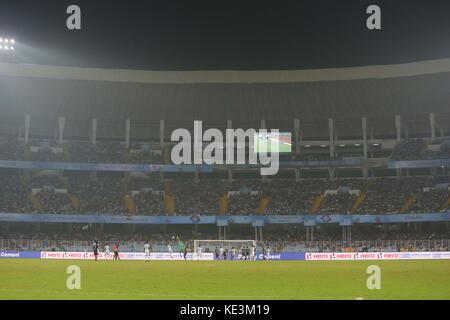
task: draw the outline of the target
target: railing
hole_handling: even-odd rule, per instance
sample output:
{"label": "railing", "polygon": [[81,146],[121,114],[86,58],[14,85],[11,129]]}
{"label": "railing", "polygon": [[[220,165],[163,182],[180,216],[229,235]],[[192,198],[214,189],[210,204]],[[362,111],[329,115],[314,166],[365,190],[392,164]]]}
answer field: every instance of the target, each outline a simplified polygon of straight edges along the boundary
{"label": "railing", "polygon": [[[425,240],[378,240],[356,241],[347,242],[341,241],[301,241],[279,242],[264,242],[271,247],[272,252],[288,251],[301,252],[326,252],[363,251],[434,251],[450,251],[450,239],[429,239]],[[7,251],[91,251],[92,241],[64,240],[39,240],[17,239],[0,239],[0,250]],[[125,252],[135,252],[144,251],[144,241],[109,241],[110,248],[114,244],[119,244],[120,251]],[[149,243],[153,252],[166,252],[168,243],[160,241],[153,241]],[[103,247],[107,242],[101,242],[101,252]],[[172,243],[173,250],[176,251],[175,244]],[[190,248],[193,248],[192,243],[188,243]]]}
{"label": "railing", "polygon": [[304,251],[331,252],[358,251],[405,251],[450,251],[450,239],[427,239],[425,240],[380,240],[344,241],[310,241],[295,245],[296,247],[304,245]]}

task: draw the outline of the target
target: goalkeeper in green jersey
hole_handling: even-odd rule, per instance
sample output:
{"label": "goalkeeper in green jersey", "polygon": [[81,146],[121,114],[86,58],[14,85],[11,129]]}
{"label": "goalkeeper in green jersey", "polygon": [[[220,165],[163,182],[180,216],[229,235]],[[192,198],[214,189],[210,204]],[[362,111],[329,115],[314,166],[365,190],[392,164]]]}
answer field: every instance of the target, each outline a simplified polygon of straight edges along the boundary
{"label": "goalkeeper in green jersey", "polygon": [[186,247],[184,243],[177,237],[177,242],[178,240],[177,246],[178,252],[179,252],[181,257],[183,258],[184,256],[185,251]]}

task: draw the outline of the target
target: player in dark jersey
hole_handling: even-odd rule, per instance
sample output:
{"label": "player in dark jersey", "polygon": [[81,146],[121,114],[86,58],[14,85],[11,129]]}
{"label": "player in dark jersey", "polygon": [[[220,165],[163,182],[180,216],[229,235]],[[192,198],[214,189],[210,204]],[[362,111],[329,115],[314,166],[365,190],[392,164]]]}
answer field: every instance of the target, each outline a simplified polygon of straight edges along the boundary
{"label": "player in dark jersey", "polygon": [[114,257],[113,255],[113,260],[120,260],[119,255],[119,251],[118,253],[119,247],[119,245],[117,244],[115,244],[112,249],[113,249]]}
{"label": "player in dark jersey", "polygon": [[184,248],[184,254],[183,252],[184,260],[186,260],[188,251],[188,249],[186,245]]}
{"label": "player in dark jersey", "polygon": [[97,240],[94,240],[94,242],[92,246],[94,255],[95,261],[99,261],[97,260],[98,258],[98,252],[99,244]]}

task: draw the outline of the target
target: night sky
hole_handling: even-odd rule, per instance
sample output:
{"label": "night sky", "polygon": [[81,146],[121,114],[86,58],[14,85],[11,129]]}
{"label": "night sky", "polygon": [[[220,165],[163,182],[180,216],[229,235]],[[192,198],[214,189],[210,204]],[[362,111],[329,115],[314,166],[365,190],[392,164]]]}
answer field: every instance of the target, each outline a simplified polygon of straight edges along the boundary
{"label": "night sky", "polygon": [[[74,66],[159,70],[270,69],[299,69],[397,63],[450,57],[450,0],[419,1],[409,0],[368,1],[364,0],[257,1],[249,0],[210,0],[206,1],[184,0],[139,1],[71,0],[0,0],[0,36],[14,36],[18,41],[16,53],[13,57],[0,53],[0,61],[7,61]],[[82,12],[82,31],[69,31],[66,27],[66,7],[71,4],[80,5]],[[366,7],[371,4],[378,4],[382,9],[382,30],[370,31],[366,29]]]}

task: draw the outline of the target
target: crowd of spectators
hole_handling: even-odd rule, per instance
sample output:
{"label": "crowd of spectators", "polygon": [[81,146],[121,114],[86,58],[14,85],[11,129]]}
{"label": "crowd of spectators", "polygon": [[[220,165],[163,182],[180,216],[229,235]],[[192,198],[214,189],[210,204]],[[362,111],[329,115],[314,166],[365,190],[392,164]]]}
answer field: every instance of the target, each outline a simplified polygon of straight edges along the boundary
{"label": "crowd of spectators", "polygon": [[[440,227],[433,227],[426,231],[421,231],[414,228],[405,228],[396,224],[370,226],[380,230],[371,232],[365,231],[355,231],[351,241],[342,241],[339,232],[339,226],[334,227],[336,232],[321,231],[317,227],[317,238],[312,241],[305,241],[305,234],[293,231],[298,227],[292,226],[287,230],[275,230],[265,235],[264,240],[257,243],[259,250],[263,244],[270,247],[273,253],[278,253],[283,251],[298,252],[316,251],[327,252],[402,251],[450,251],[450,230]],[[174,246],[176,241],[171,233],[136,231],[132,232],[120,231],[107,231],[99,233],[88,228],[83,229],[61,232],[63,231],[39,231],[35,230],[7,231],[0,232],[0,250],[38,250],[71,251],[90,251],[94,239],[99,240],[102,252],[105,244],[119,244],[120,251],[143,251],[144,243],[149,240],[154,251],[167,251],[167,244]],[[188,247],[193,248],[194,239],[216,240],[217,236],[212,229],[207,232],[191,232],[186,229],[178,235],[186,243]],[[231,240],[252,240],[252,233],[231,232],[227,238]]]}
{"label": "crowd of spectators", "polygon": [[225,188],[222,180],[210,179],[204,179],[197,181],[190,179],[175,179],[171,181],[172,191],[176,201],[176,214],[181,215],[203,214],[207,213],[216,214],[219,212],[219,198],[225,195]]}
{"label": "crowd of spectators", "polygon": [[408,140],[403,140],[399,143],[398,143],[391,156],[391,159],[396,160],[422,160],[445,159],[450,159],[450,140],[446,139],[443,139],[431,141],[427,141],[420,139],[406,139]]}
{"label": "crowd of spectators", "polygon": [[[372,214],[395,213],[399,213],[406,202],[409,198],[415,198],[411,206],[406,212],[434,212],[442,206],[446,200],[445,195],[448,195],[448,189],[449,177],[443,177],[436,179],[429,177],[410,177],[406,178],[378,178],[370,182],[364,201],[358,210],[358,213]],[[437,185],[439,180],[444,185],[441,192],[431,191],[425,191],[424,188]]]}
{"label": "crowd of spectators", "polygon": [[0,175],[0,213],[20,213],[31,212],[33,211],[30,200],[28,202],[28,196],[29,192],[24,182],[19,176],[10,176]]}
{"label": "crowd of spectators", "polygon": [[22,159],[23,151],[23,144],[19,141],[14,139],[8,138],[0,138],[0,160],[20,160]]}
{"label": "crowd of spectators", "polygon": [[100,163],[122,163],[124,159],[124,152],[125,148],[124,145],[119,142],[107,141],[97,141],[95,145],[90,142],[84,141],[74,141],[69,143],[71,161],[75,162]]}
{"label": "crowd of spectators", "polygon": [[228,187],[229,195],[229,213],[233,215],[252,215],[256,214],[264,189],[264,182],[260,179],[237,179],[232,181]]}
{"label": "crowd of spectators", "polygon": [[159,179],[149,179],[135,178],[129,180],[128,186],[128,190],[131,192],[131,196],[134,202],[136,210],[136,214],[141,215],[162,215],[166,214],[165,210],[164,201],[164,189],[163,185]]}
{"label": "crowd of spectators", "polygon": [[115,177],[89,178],[72,177],[69,180],[69,192],[77,197],[80,201],[80,211],[83,213],[98,213],[116,215],[126,215],[128,212],[125,206],[124,201],[125,191],[122,184],[122,180]]}
{"label": "crowd of spectators", "polygon": [[[179,178],[162,181],[158,178],[126,178],[120,175],[94,177],[74,174],[68,176],[53,175],[35,176],[0,176],[0,212],[6,212],[79,213],[123,215],[133,213],[126,201],[127,196],[133,199],[136,215],[168,215],[165,198],[167,192],[174,198],[174,215],[212,214],[249,215],[261,214],[272,215],[305,214],[310,213],[323,214],[348,214],[359,194],[364,193],[360,207],[356,206],[355,213],[366,214],[382,214],[399,213],[403,207],[405,212],[418,213],[445,211],[450,209],[448,204],[450,180],[448,176],[434,177],[374,178],[368,180],[362,179],[338,179],[334,180],[312,179],[303,179],[299,180],[278,178],[264,181],[260,179],[236,179],[231,182],[219,179],[183,179]],[[312,211],[313,202],[321,195],[321,203]],[[33,196],[39,200],[41,206],[37,206],[32,200]]]}
{"label": "crowd of spectators", "polygon": [[406,139],[399,142],[396,146],[392,154],[391,159],[396,160],[417,160],[424,159],[425,157],[427,144],[425,140],[419,139]]}

